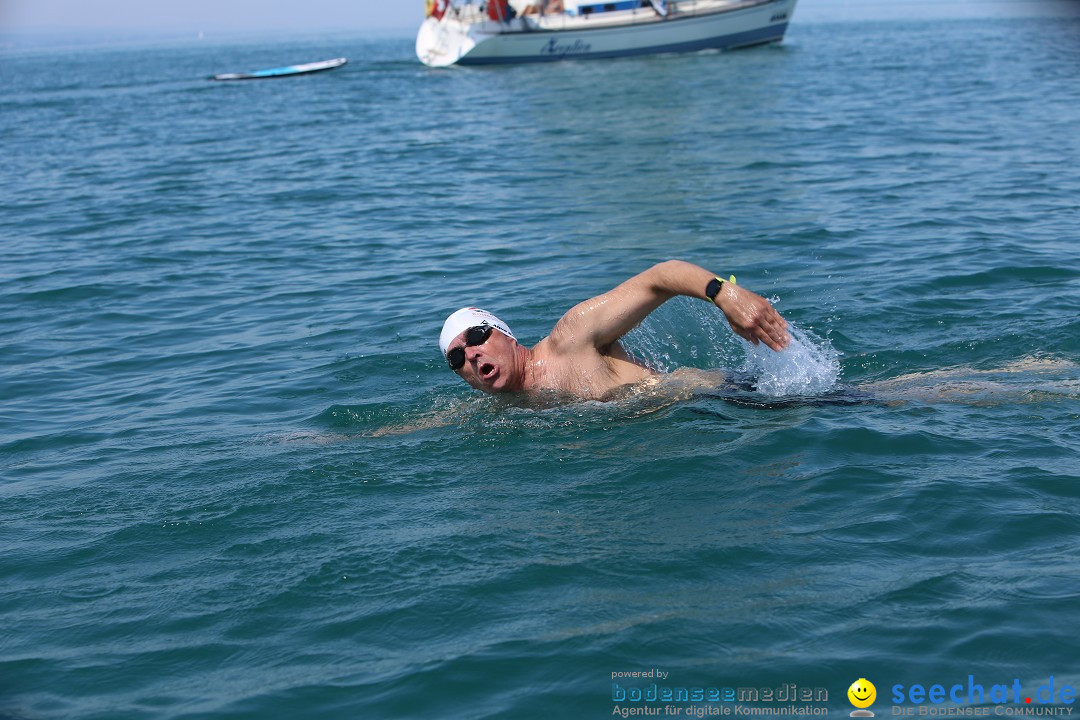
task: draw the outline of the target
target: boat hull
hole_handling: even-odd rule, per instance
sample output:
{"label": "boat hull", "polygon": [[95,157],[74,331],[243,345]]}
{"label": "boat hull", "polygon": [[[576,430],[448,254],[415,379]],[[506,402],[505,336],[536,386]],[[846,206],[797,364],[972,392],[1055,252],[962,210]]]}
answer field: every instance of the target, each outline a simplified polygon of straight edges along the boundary
{"label": "boat hull", "polygon": [[577,21],[559,29],[529,27],[526,20],[519,19],[507,24],[488,22],[465,23],[449,17],[441,21],[430,18],[422,25],[417,37],[417,56],[426,64],[434,66],[548,62],[572,59],[597,59],[649,54],[691,52],[708,49],[731,49],[783,40],[796,0],[770,0],[735,4],[711,12],[687,13],[661,18],[644,15],[649,19],[621,24]]}

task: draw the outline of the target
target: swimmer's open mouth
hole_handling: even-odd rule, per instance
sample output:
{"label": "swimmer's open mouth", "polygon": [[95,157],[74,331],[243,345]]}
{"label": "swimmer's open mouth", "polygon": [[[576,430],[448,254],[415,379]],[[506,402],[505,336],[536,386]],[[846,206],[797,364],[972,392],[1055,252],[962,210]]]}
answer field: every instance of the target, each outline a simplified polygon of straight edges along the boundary
{"label": "swimmer's open mouth", "polygon": [[479,368],[480,376],[485,379],[489,379],[496,373],[496,369],[494,365],[490,363],[482,363]]}

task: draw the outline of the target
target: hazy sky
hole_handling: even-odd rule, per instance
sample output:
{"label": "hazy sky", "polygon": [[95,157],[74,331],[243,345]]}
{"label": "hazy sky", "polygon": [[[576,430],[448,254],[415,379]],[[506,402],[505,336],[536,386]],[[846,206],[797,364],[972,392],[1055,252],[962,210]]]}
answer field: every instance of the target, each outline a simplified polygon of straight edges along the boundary
{"label": "hazy sky", "polygon": [[0,24],[9,31],[63,30],[98,30],[186,32],[193,31],[321,30],[338,29],[342,31],[395,28],[415,28],[423,20],[424,0],[187,0],[0,0]]}
{"label": "hazy sky", "polygon": [[[263,30],[338,30],[350,32],[401,30],[414,31],[423,18],[424,0],[146,0],[0,0],[0,30],[11,33],[51,31],[71,32],[138,31],[180,34],[203,31],[209,33],[256,32]],[[795,21],[873,17],[1015,15],[1058,13],[1080,7],[1080,0],[799,0]]]}

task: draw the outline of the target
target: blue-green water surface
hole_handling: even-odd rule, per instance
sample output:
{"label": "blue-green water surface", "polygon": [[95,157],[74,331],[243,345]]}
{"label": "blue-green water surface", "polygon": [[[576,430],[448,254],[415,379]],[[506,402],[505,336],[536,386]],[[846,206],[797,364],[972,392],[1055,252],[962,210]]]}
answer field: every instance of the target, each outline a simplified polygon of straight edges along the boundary
{"label": "blue-green water surface", "polygon": [[[422,68],[408,40],[330,39],[7,52],[0,56],[0,519],[0,718],[602,718],[634,703],[615,703],[613,673],[662,669],[672,687],[827,687],[830,716],[847,717],[847,685],[866,677],[878,686],[877,715],[890,715],[891,686],[962,682],[1079,685],[1080,525],[1080,24],[1071,18],[793,24],[785,44],[735,52],[478,70]],[[838,391],[872,394],[873,403],[733,402],[722,393],[535,406],[478,396],[448,370],[435,342],[445,315],[473,303],[504,316],[524,343],[536,343],[567,308],[668,257],[695,261],[767,296],[841,370]],[[628,339],[631,349],[661,367],[751,369],[754,358],[707,305],[680,298],[663,307]],[[208,83],[206,75],[341,56],[351,63],[328,74],[243,84]]]}

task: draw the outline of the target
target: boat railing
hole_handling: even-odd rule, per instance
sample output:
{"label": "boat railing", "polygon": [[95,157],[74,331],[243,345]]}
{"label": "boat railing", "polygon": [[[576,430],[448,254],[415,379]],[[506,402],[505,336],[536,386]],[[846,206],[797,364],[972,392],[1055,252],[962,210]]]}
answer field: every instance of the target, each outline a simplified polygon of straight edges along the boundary
{"label": "boat railing", "polygon": [[[490,19],[487,13],[487,5],[489,0],[448,0],[444,16],[449,17],[466,24],[470,24]],[[549,19],[559,17],[579,17],[572,13],[560,11],[556,12],[544,12],[543,7],[544,3],[540,2],[541,10],[537,13],[517,17],[542,18]],[[684,3],[674,0],[667,0],[666,4],[669,13],[677,6]],[[652,10],[649,0],[642,0],[642,9]],[[691,4],[696,4],[696,0],[691,0]]]}
{"label": "boat railing", "polygon": [[462,2],[451,1],[445,15],[452,17],[462,23],[471,24],[486,19],[486,15],[483,7],[483,3],[470,0],[466,0]]}
{"label": "boat railing", "polygon": [[[668,18],[709,11],[720,7],[733,5],[756,4],[771,0],[668,0],[664,5],[663,17]],[[487,0],[449,0],[446,7],[445,16],[466,25],[471,25],[491,21],[487,12]],[[545,29],[558,29],[567,24],[575,24],[583,20],[600,20],[605,13],[586,15],[578,15],[561,12],[546,12],[515,17],[518,22]],[[659,19],[649,0],[644,0],[641,7],[632,11],[636,17],[630,22],[654,22]],[[619,24],[627,21],[623,18]]]}

